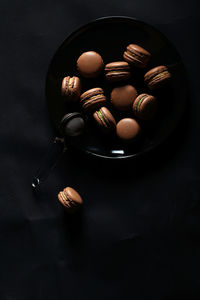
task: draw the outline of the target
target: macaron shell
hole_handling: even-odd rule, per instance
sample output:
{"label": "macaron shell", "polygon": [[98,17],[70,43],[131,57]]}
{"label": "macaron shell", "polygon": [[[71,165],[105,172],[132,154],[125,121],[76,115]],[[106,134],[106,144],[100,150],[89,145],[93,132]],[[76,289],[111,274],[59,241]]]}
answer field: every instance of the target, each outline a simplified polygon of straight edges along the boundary
{"label": "macaron shell", "polygon": [[115,119],[109,110],[105,107],[101,107],[101,108],[100,110],[107,122],[108,123],[112,126],[116,126],[116,122]]}
{"label": "macaron shell", "polygon": [[127,62],[121,61],[117,61],[119,62],[114,62],[108,63],[105,67],[105,71],[107,80],[111,81],[112,82],[125,80],[129,79],[131,75],[130,72],[130,67]]}
{"label": "macaron shell", "polygon": [[77,205],[81,205],[83,202],[82,198],[78,192],[74,189],[70,187],[68,187],[64,189],[64,192],[66,196],[69,200],[74,202]]}
{"label": "macaron shell", "polygon": [[79,72],[83,77],[88,78],[93,78],[98,76],[101,72],[103,70],[104,64],[102,57],[96,52],[94,51],[87,51],[89,52],[85,52],[81,55],[80,56],[77,61],[77,67]]}
{"label": "macaron shell", "polygon": [[75,204],[74,203],[74,202],[68,199],[63,191],[61,191],[58,195],[58,199],[60,202],[65,208],[68,212],[78,208],[79,207]]}
{"label": "macaron shell", "polygon": [[91,89],[86,91],[80,96],[80,100],[82,101],[86,100],[86,99],[94,96],[99,94],[103,94],[104,92],[102,88],[93,88]]}
{"label": "macaron shell", "polygon": [[67,201],[63,198],[62,193],[63,192],[59,192],[58,197],[59,202],[66,208],[69,208],[70,210],[70,206]]}
{"label": "macaron shell", "polygon": [[73,77],[74,81],[73,83],[72,92],[73,96],[76,96],[74,97],[79,98],[81,94],[81,82],[79,78],[75,76]]}
{"label": "macaron shell", "polygon": [[104,128],[108,128],[106,121],[99,115],[98,111],[95,111],[93,114],[93,116],[97,124],[102,128],[103,127]]}
{"label": "macaron shell", "polygon": [[67,100],[75,102],[76,101],[79,99],[81,92],[81,83],[79,78],[75,76],[72,77],[68,76],[62,80],[61,92],[62,96],[64,96]]}
{"label": "macaron shell", "polygon": [[149,59],[149,58],[151,55],[147,50],[138,45],[134,44],[129,44],[131,45],[127,46],[127,50],[131,52],[135,53],[139,56],[144,58]]}
{"label": "macaron shell", "polygon": [[[104,132],[109,132],[113,131],[116,127],[116,122],[113,116],[109,110],[105,107],[101,107],[99,111],[96,111],[93,115],[93,116],[97,123]],[[100,110],[101,116],[100,116],[98,112],[99,112]]]}
{"label": "macaron shell", "polygon": [[162,87],[171,77],[171,75],[166,66],[159,66],[152,69],[145,74],[144,79],[145,82],[151,90],[152,89]]}
{"label": "macaron shell", "polygon": [[61,92],[62,96],[68,96],[69,95],[68,84],[70,77],[71,76],[67,76],[63,78],[61,88]]}
{"label": "macaron shell", "polygon": [[[71,112],[73,113],[68,113],[63,116],[60,122],[60,127],[59,129],[62,136],[66,136],[65,135],[69,136],[73,136],[81,134],[83,132],[85,125],[85,123],[82,115],[78,112]],[[75,120],[76,120],[76,123],[70,121]]]}
{"label": "macaron shell", "polygon": [[106,98],[104,94],[103,94],[104,92],[102,88],[95,88],[88,90],[81,95],[80,99],[82,107],[85,112],[92,112],[105,105],[106,101]]}
{"label": "macaron shell", "polygon": [[125,111],[132,110],[132,106],[134,101],[138,94],[137,95],[137,90],[131,85],[125,85],[123,86],[117,87],[112,90],[111,95],[111,102],[115,108],[121,111]]}
{"label": "macaron shell", "polygon": [[128,72],[119,72],[121,71],[117,72],[115,71],[113,72],[109,72],[106,76],[107,80],[112,81],[120,81],[129,79],[131,76],[132,75]]}
{"label": "macaron shell", "polygon": [[140,94],[136,99],[133,105],[133,110],[135,115],[139,118],[143,120],[149,120],[153,119],[157,111],[157,101],[155,97],[147,94]]}
{"label": "macaron shell", "polygon": [[129,53],[130,52],[125,52],[123,56],[124,60],[128,62],[130,64],[135,66],[139,68],[144,68],[146,65],[146,63],[145,63],[140,59],[136,56],[132,56],[134,55]]}
{"label": "macaron shell", "polygon": [[118,62],[113,62],[106,64],[105,69],[105,71],[122,70],[130,71],[130,67],[127,62],[121,61],[116,61]]}
{"label": "macaron shell", "polygon": [[85,122],[83,118],[81,117],[77,117],[70,119],[65,125],[63,129],[64,134],[62,134],[66,137],[73,137],[81,135],[84,131],[85,127]]}
{"label": "macaron shell", "polygon": [[91,97],[93,99],[89,99],[85,100],[83,104],[82,105],[83,110],[86,112],[92,112],[96,110],[102,106],[105,105],[106,101],[106,97],[103,95],[98,95]]}
{"label": "macaron shell", "polygon": [[73,189],[74,188],[68,187],[66,188],[58,194],[58,198],[59,202],[63,205],[66,210],[66,212],[70,213],[70,214],[75,212],[81,207],[83,202],[81,197],[78,193],[78,192]]}
{"label": "macaron shell", "polygon": [[121,120],[117,123],[116,129],[117,135],[121,140],[128,141],[135,139],[139,134],[141,130],[140,126],[136,120],[131,118],[125,118]]}
{"label": "macaron shell", "polygon": [[130,44],[125,51],[123,56],[125,61],[126,61],[131,64],[135,65],[135,66],[140,68],[144,68],[148,62],[151,56],[151,54],[146,50],[138,45],[132,44]]}
{"label": "macaron shell", "polygon": [[166,70],[164,74],[164,72],[157,75],[149,81],[148,86],[151,90],[156,89],[154,88],[159,88],[165,85],[165,84],[171,77],[170,73],[167,71]]}
{"label": "macaron shell", "polygon": [[159,74],[164,71],[168,71],[168,68],[165,66],[158,66],[156,67],[155,67],[148,71],[144,76],[145,81],[147,81],[151,79],[155,76]]}

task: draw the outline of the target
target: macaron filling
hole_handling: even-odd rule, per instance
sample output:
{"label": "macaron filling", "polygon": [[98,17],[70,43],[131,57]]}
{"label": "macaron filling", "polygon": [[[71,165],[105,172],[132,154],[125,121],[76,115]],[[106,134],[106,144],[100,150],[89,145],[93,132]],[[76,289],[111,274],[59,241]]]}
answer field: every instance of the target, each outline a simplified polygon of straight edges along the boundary
{"label": "macaron filling", "polygon": [[147,95],[144,96],[138,101],[136,109],[137,113],[139,110],[139,108],[143,100],[146,96]]}
{"label": "macaron filling", "polygon": [[104,123],[107,128],[108,126],[107,122],[103,115],[101,111],[99,111],[101,110],[97,111],[98,116],[101,121],[102,119],[103,125]]}
{"label": "macaron filling", "polygon": [[72,76],[69,80],[69,87],[72,88],[73,87],[74,79]]}
{"label": "macaron filling", "polygon": [[170,73],[168,71],[165,71],[161,72],[161,73],[154,76],[153,79],[161,77],[164,75],[168,75]]}
{"label": "macaron filling", "polygon": [[141,54],[135,52],[135,51],[127,49],[127,54],[131,56],[133,56],[139,59],[144,58],[146,58],[145,54],[144,56]]}
{"label": "macaron filling", "polygon": [[60,195],[63,201],[67,207],[70,207],[70,201],[67,197],[64,192],[60,192]]}
{"label": "macaron filling", "polygon": [[63,191],[61,192],[62,198],[63,200],[64,198],[64,201],[68,207],[76,207],[78,204],[74,201],[69,199],[66,194],[64,190],[64,193]]}
{"label": "macaron filling", "polygon": [[109,71],[107,74],[107,76],[113,76],[111,75],[116,76],[126,76],[130,74],[131,73],[127,70],[128,71],[124,70],[112,70],[114,71]]}
{"label": "macaron filling", "polygon": [[82,104],[84,109],[88,109],[86,108],[89,107],[92,105],[96,105],[105,101],[105,99],[103,95],[99,95],[98,97],[95,96],[94,98],[86,99],[85,102],[84,100]]}
{"label": "macaron filling", "polygon": [[104,70],[108,73],[115,72],[130,72],[130,67],[128,66],[115,66],[113,67],[107,68]]}
{"label": "macaron filling", "polygon": [[72,78],[74,77],[70,78],[68,84],[68,89],[70,93],[72,89],[74,84],[74,78]]}
{"label": "macaron filling", "polygon": [[116,72],[120,71],[123,72],[127,71],[126,72],[130,71],[130,65],[129,67],[128,63],[124,62],[126,64],[121,63],[123,64],[119,64],[115,65],[113,62],[113,66],[111,62],[111,64],[106,66],[105,69],[106,72],[108,73],[112,72]]}
{"label": "macaron filling", "polygon": [[106,122],[103,115],[100,110],[98,111],[97,112],[101,119],[103,119],[104,122],[106,123]]}
{"label": "macaron filling", "polygon": [[102,94],[100,94],[98,95],[97,95],[90,97],[86,99],[82,99],[81,102],[89,101],[92,100],[90,101],[94,100],[99,99],[104,95]]}
{"label": "macaron filling", "polygon": [[102,96],[102,94],[98,94],[100,95],[96,95],[89,98],[88,100],[92,100],[101,98]]}

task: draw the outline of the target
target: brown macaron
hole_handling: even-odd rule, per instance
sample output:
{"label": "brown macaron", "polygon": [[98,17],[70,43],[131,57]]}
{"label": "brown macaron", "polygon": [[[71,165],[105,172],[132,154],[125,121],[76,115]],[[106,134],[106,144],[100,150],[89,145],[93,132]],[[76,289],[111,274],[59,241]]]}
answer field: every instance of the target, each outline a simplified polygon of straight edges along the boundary
{"label": "brown macaron", "polygon": [[136,66],[134,67],[142,68],[146,67],[147,64],[151,56],[151,55],[148,51],[141,47],[135,44],[131,44],[127,46],[126,50],[123,55],[124,60],[130,64]]}
{"label": "brown macaron", "polygon": [[153,118],[154,118],[155,115],[157,110],[157,101],[155,97],[151,95],[147,94],[140,94],[135,100],[133,104],[133,111],[136,117],[137,117],[143,120],[149,120]]}
{"label": "brown macaron", "polygon": [[168,82],[171,77],[171,75],[167,67],[165,66],[158,66],[148,71],[144,76],[144,81],[147,86],[152,90],[162,87]]}
{"label": "brown macaron", "polygon": [[106,64],[105,69],[105,75],[107,80],[111,82],[116,82],[123,81],[129,79],[131,75],[130,71],[130,67],[128,63],[123,61],[116,61],[118,62],[113,62]]}
{"label": "brown macaron", "polygon": [[94,51],[87,51],[89,52],[85,52],[81,55],[80,56],[77,61],[77,67],[79,72],[83,77],[88,78],[94,78],[98,76],[99,76],[103,69],[104,65],[103,59],[102,59],[101,55]]}
{"label": "brown macaron", "polygon": [[109,110],[105,107],[101,107],[98,111],[94,112],[93,116],[94,118],[94,119],[101,130],[101,131],[105,133],[109,133],[113,132],[116,128],[116,122],[113,116]]}
{"label": "brown macaron", "polygon": [[66,101],[72,102],[76,102],[79,98],[81,93],[81,83],[79,78],[75,76],[69,77],[71,76],[67,76],[63,78],[61,88],[61,94],[64,98],[65,96]]}
{"label": "brown macaron", "polygon": [[136,88],[131,85],[123,85],[125,86],[120,86],[113,89],[111,93],[111,102],[116,109],[121,111],[125,111],[132,110],[132,105],[138,94]]}
{"label": "brown macaron", "polygon": [[131,118],[125,118],[123,119],[122,119],[117,123],[116,130],[117,135],[120,139],[124,141],[129,142],[133,140],[135,140],[136,136],[137,138],[141,130],[140,126],[136,120]]}
{"label": "brown macaron", "polygon": [[106,101],[106,96],[105,98],[104,92],[102,88],[94,88],[89,90],[88,90],[81,95],[80,98],[80,102],[82,106],[82,109],[87,113],[93,112],[97,110],[99,108],[105,105]]}
{"label": "brown macaron", "polygon": [[77,191],[70,187],[68,187],[63,190],[64,191],[59,192],[58,197],[58,199],[60,202],[65,208],[67,212],[72,213],[73,213],[82,206],[83,202],[82,198],[81,197]]}

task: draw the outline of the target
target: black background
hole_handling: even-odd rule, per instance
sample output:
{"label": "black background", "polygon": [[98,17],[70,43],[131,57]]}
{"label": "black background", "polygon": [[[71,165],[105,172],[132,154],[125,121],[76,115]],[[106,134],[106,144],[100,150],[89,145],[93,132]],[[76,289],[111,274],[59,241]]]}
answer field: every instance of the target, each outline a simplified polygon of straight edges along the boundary
{"label": "black background", "polygon": [[[1,34],[0,47],[1,97],[0,122],[1,139],[0,234],[0,300],[37,299],[79,299],[200,299],[200,194],[199,157],[200,148],[199,137],[199,78],[198,73],[200,48],[198,41],[199,35],[200,15],[196,1],[154,1],[76,1],[12,1],[0,0],[0,30]],[[66,36],[83,24],[96,18],[109,15],[125,15],[138,18],[156,27],[164,33],[175,46],[181,55],[188,73],[190,92],[187,111],[182,122],[173,135],[162,147],[149,157],[123,165],[104,164],[95,159],[91,165],[89,160],[80,156],[66,155],[42,187],[37,197],[31,191],[31,181],[51,140],[54,136],[45,101],[45,79],[48,66],[53,55]],[[84,210],[75,217],[67,217],[57,199],[57,193],[68,185],[76,188],[84,198]]]}

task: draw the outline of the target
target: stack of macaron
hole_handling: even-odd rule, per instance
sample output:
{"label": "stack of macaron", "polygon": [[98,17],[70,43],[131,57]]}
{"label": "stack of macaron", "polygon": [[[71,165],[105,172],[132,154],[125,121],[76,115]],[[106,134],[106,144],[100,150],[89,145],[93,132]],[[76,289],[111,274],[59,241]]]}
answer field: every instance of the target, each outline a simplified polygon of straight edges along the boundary
{"label": "stack of macaron", "polygon": [[[130,44],[126,48],[123,54],[123,60],[116,61],[105,64],[100,54],[94,51],[88,51],[81,54],[77,60],[77,69],[80,75],[80,78],[76,76],[67,76],[62,79],[61,93],[68,104],[80,101],[80,108],[84,114],[92,118],[102,133],[116,135],[120,140],[129,142],[135,140],[139,135],[142,130],[142,124],[145,122],[150,122],[156,115],[159,101],[155,95],[154,91],[163,87],[169,82],[171,75],[167,66],[161,65],[148,70],[148,64],[151,58],[150,52],[138,45],[134,44]],[[111,90],[110,94],[106,97],[104,89],[100,86],[96,86],[86,91],[82,83],[81,77],[90,80],[94,78],[98,79],[103,74],[107,85]],[[144,70],[143,79],[143,89],[139,93],[136,88],[129,82],[132,78],[132,72],[137,78],[137,69],[141,77],[141,70]],[[124,115],[120,119],[119,116]]]}

